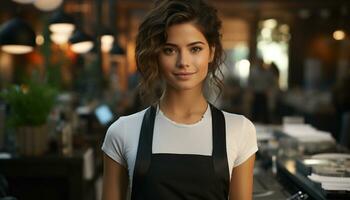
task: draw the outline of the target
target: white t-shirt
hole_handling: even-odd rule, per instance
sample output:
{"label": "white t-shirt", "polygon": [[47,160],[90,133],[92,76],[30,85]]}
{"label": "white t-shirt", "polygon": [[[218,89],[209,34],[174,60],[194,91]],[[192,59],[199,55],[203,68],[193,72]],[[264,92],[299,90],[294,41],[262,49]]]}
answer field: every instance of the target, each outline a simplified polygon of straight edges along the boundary
{"label": "white t-shirt", "polygon": [[[210,107],[208,106],[206,111],[201,120],[193,124],[180,124],[171,120],[163,114],[161,110],[157,109],[155,120],[153,140],[152,153],[192,154],[199,155],[212,155],[212,124]],[[129,179],[129,189],[131,189],[132,181],[132,177],[134,169],[140,132],[145,109],[132,115],[121,117],[109,127],[102,146],[102,150],[111,158],[123,166],[128,169]],[[256,136],[255,128],[251,121],[241,115],[234,114],[223,111],[226,123],[226,142],[228,163],[231,177],[233,167],[237,166],[245,161],[258,150]]]}

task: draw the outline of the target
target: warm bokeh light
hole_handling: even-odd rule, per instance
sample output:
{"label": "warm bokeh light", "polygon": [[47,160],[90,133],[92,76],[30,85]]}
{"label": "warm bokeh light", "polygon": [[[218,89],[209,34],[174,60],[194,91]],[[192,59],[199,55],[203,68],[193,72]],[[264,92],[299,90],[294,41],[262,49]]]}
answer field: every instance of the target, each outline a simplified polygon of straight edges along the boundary
{"label": "warm bokeh light", "polygon": [[236,63],[236,67],[239,73],[239,76],[242,78],[248,78],[250,70],[250,63],[247,59],[243,59]]}
{"label": "warm bokeh light", "polygon": [[81,42],[73,44],[71,46],[72,51],[76,53],[81,54],[89,52],[93,47],[93,42],[91,41],[84,41],[86,42]]}
{"label": "warm bokeh light", "polygon": [[272,33],[272,29],[267,28],[263,28],[261,31],[261,34],[263,38],[271,38]]}
{"label": "warm bokeh light", "polygon": [[37,35],[36,38],[36,44],[38,45],[42,45],[44,42],[44,37],[41,35]]}
{"label": "warm bokeh light", "polygon": [[62,4],[63,0],[35,0],[33,4],[34,4],[34,6],[40,10],[45,11],[51,11],[57,8]]}
{"label": "warm bokeh light", "polygon": [[113,44],[103,44],[102,42],[101,49],[102,51],[108,53],[106,52],[110,52],[113,46]]}
{"label": "warm bokeh light", "polygon": [[52,33],[50,36],[50,38],[54,43],[59,45],[67,43],[69,39],[70,35],[63,34],[59,33]]}
{"label": "warm bokeh light", "polygon": [[23,4],[29,4],[34,2],[36,0],[12,0],[15,2]]}
{"label": "warm bokeh light", "polygon": [[288,54],[289,45],[289,41],[291,37],[290,31],[290,27],[286,24],[279,23],[276,19],[267,19],[269,20],[264,20],[260,22],[260,32],[258,38],[257,44],[258,50],[258,55],[263,58],[265,63],[270,63],[274,62],[277,66],[280,73],[279,81],[279,85],[281,89],[288,89],[288,78],[289,58]]}
{"label": "warm bokeh light", "polygon": [[114,37],[111,35],[103,35],[101,38],[101,42],[104,44],[112,44],[114,41]]}
{"label": "warm bokeh light", "polygon": [[114,37],[111,35],[103,35],[101,38],[101,50],[104,52],[108,52],[112,49],[114,40]]}
{"label": "warm bokeh light", "polygon": [[268,19],[264,21],[263,24],[264,27],[271,29],[275,28],[277,25],[278,24],[276,19]]}
{"label": "warm bokeh light", "polygon": [[54,23],[56,24],[52,24],[49,26],[49,30],[52,32],[56,33],[69,34],[69,35],[73,32],[75,28],[74,24],[66,23]]}
{"label": "warm bokeh light", "polygon": [[345,33],[343,30],[336,30],[335,32],[334,30],[333,37],[335,40],[341,40],[345,39],[346,34]]}
{"label": "warm bokeh light", "polygon": [[282,24],[279,28],[280,31],[285,34],[289,34],[290,30],[289,26],[286,24]]}
{"label": "warm bokeh light", "polygon": [[18,45],[3,45],[1,48],[3,51],[11,54],[25,54],[30,52],[33,51],[34,48],[32,46]]}

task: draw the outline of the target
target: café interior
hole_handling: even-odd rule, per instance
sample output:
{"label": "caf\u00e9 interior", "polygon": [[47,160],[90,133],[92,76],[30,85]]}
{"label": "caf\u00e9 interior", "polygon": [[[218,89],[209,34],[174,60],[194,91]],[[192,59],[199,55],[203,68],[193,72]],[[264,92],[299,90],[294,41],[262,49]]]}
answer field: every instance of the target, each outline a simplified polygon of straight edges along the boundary
{"label": "caf\u00e9 interior", "polygon": [[[0,0],[0,199],[23,200],[45,199],[54,200],[102,200],[103,154],[101,147],[108,127],[120,117],[140,111],[149,106],[139,96],[138,86],[140,78],[135,61],[135,43],[139,25],[154,3],[150,0]],[[221,69],[224,88],[221,93],[208,94],[209,101],[222,110],[243,115],[254,123],[258,142],[254,172],[253,200],[330,199],[350,199],[350,61],[350,0],[209,0],[216,9],[222,22],[222,40],[225,56]]]}

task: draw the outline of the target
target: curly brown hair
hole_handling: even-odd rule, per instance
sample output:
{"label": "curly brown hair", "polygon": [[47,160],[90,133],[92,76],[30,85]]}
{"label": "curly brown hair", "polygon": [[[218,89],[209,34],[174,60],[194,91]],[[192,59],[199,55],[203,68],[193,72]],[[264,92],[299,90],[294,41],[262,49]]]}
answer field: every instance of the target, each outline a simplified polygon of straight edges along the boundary
{"label": "curly brown hair", "polygon": [[209,46],[215,48],[214,58],[212,62],[209,64],[208,75],[221,94],[223,84],[219,77],[222,73],[219,67],[223,62],[223,48],[221,42],[221,35],[220,31],[221,27],[221,21],[217,15],[217,10],[202,0],[160,0],[155,2],[155,7],[148,13],[141,24],[140,24],[136,41],[136,60],[137,68],[141,76],[141,81],[139,85],[141,99],[144,101],[152,104],[158,101],[164,90],[162,86],[160,70],[157,62],[158,54],[167,39],[166,31],[171,25],[192,22],[202,33],[208,42]]}

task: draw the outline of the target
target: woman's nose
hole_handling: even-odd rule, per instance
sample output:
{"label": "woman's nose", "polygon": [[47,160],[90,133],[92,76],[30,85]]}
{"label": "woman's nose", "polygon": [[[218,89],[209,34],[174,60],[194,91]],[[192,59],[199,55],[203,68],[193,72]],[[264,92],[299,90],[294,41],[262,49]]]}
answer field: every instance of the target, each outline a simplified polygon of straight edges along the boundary
{"label": "woman's nose", "polygon": [[178,55],[178,67],[188,67],[189,65],[190,57],[189,53],[185,51],[181,51]]}

